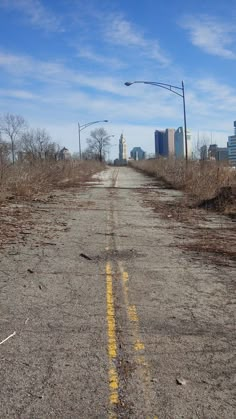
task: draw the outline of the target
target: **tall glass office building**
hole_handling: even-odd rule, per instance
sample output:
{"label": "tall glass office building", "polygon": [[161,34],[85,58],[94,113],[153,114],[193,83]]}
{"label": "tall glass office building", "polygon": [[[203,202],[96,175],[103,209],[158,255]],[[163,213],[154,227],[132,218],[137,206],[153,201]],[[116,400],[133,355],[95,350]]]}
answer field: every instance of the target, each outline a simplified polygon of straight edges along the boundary
{"label": "tall glass office building", "polygon": [[227,146],[228,150],[228,158],[230,165],[231,165],[236,167],[236,121],[234,121],[234,135],[228,137],[228,142]]}

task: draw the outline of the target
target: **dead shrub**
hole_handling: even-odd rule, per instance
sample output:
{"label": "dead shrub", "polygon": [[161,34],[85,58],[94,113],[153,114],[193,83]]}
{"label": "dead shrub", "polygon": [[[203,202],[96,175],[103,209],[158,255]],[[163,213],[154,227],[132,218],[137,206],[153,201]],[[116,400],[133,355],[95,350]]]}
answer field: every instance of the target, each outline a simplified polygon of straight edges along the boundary
{"label": "dead shrub", "polygon": [[0,196],[5,197],[11,195],[14,197],[32,198],[40,193],[47,192],[55,188],[79,186],[83,183],[90,179],[92,175],[102,170],[105,167],[101,163],[93,161],[37,161],[35,162],[24,162],[9,166],[4,168],[4,174],[1,178],[0,187]]}
{"label": "dead shrub", "polygon": [[181,189],[185,191],[198,200],[210,199],[220,192],[221,187],[236,185],[236,171],[234,171],[228,166],[215,161],[205,161],[201,162],[197,161],[188,161],[187,166],[185,160],[177,160],[173,158],[168,159],[160,158],[159,159],[155,159],[131,162],[131,166],[148,174],[163,180],[169,184],[174,188]]}

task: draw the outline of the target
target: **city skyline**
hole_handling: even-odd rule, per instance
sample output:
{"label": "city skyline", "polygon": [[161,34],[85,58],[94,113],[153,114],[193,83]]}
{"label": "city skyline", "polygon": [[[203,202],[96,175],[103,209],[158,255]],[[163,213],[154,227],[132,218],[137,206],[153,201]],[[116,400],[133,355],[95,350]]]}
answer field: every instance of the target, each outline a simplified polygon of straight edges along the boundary
{"label": "city skyline", "polygon": [[[153,131],[170,126],[178,127],[183,125],[182,99],[157,87],[138,85],[127,88],[123,83],[129,80],[146,80],[181,85],[181,80],[185,81],[186,95],[187,127],[191,129],[193,140],[199,135],[225,147],[235,116],[236,92],[234,80],[236,57],[236,32],[233,24],[236,13],[235,1],[227,0],[227,4],[208,0],[202,4],[193,0],[186,4],[185,0],[156,3],[150,0],[143,2],[116,0],[112,4],[106,0],[101,4],[94,0],[82,1],[67,1],[47,2],[43,0],[0,0],[0,21],[2,34],[0,45],[0,113],[10,112],[20,114],[34,127],[45,127],[55,140],[73,152],[78,151],[77,122],[86,123],[93,120],[108,119],[107,131],[117,137],[124,131],[132,149],[137,143],[149,153],[153,153]],[[86,140],[90,132],[89,128],[81,135],[82,149],[86,148]]]}

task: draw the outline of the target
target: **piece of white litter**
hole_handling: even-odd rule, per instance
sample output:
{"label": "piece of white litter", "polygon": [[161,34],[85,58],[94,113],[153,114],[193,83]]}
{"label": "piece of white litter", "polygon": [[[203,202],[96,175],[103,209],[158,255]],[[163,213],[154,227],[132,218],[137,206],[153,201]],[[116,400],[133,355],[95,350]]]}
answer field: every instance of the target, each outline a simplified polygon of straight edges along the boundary
{"label": "piece of white litter", "polygon": [[29,319],[28,317],[25,321],[25,324],[27,324],[29,320]]}
{"label": "piece of white litter", "polygon": [[176,378],[176,383],[179,385],[183,385],[184,387],[187,383],[187,381],[183,378]]}
{"label": "piece of white litter", "polygon": [[2,341],[1,340],[0,345],[2,344],[15,335],[16,335],[16,331],[14,331],[14,332]]}

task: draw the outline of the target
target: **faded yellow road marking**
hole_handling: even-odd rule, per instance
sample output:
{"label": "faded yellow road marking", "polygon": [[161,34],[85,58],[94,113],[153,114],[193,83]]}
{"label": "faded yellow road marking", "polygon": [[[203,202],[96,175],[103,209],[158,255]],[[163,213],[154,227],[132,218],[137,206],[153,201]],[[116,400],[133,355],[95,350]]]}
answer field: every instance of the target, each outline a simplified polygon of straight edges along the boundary
{"label": "faded yellow road marking", "polygon": [[128,305],[128,311],[129,319],[134,322],[137,322],[138,320],[136,308],[134,305],[130,305],[129,307]]}
{"label": "faded yellow road marking", "polygon": [[[151,404],[150,392],[151,388],[150,384],[151,380],[149,368],[144,356],[145,346],[141,339],[139,328],[139,321],[136,306],[129,303],[129,274],[123,269],[122,262],[118,262],[122,280],[122,285],[124,300],[127,312],[127,316],[131,327],[132,325],[132,346],[139,376],[143,392],[144,403],[146,407],[146,414],[150,416],[145,419],[158,419],[154,414]],[[109,419],[118,419],[119,414],[116,409],[118,405],[123,402],[119,397],[119,386],[123,385],[119,383],[118,372],[116,368],[117,354],[118,350],[116,332],[116,324],[113,288],[113,279],[111,265],[108,261],[106,265],[107,300],[107,316],[108,338],[109,371],[109,387],[110,393],[109,397],[110,403]],[[116,215],[110,207],[111,215],[107,213],[107,233],[113,233],[113,223],[117,224],[116,219]],[[110,239],[106,248],[107,251],[114,248],[114,238],[109,235]],[[117,171],[116,180],[114,176],[114,186],[116,186],[118,174]]]}
{"label": "faded yellow road marking", "polygon": [[135,350],[137,351],[144,350],[145,348],[144,343],[142,342],[138,339],[137,339],[134,345]]}
{"label": "faded yellow road marking", "polygon": [[124,282],[128,281],[128,273],[124,271],[122,273],[123,281],[126,281]]}
{"label": "faded yellow road marking", "polygon": [[[110,399],[110,404],[114,406],[114,405],[118,404],[119,400],[118,392],[119,384],[118,376],[115,364],[115,362],[117,355],[117,343],[116,334],[115,313],[114,304],[113,289],[112,274],[111,267],[109,262],[107,262],[106,267],[106,288],[107,310],[107,322],[108,344],[109,368],[109,384],[110,394],[109,401]],[[113,412],[111,412],[109,417],[115,419],[117,415]]]}
{"label": "faded yellow road marking", "polygon": [[[144,394],[146,403],[149,411],[153,410],[151,409],[150,403],[148,394],[150,390],[150,385],[151,379],[149,371],[148,363],[146,361],[144,354],[145,346],[140,337],[139,322],[136,306],[130,304],[129,299],[129,290],[128,286],[129,282],[129,277],[128,272],[124,271],[121,261],[119,264],[122,275],[123,294],[127,312],[130,321],[132,325],[133,341],[133,347],[137,364],[140,366],[140,372],[144,386]],[[159,419],[155,414],[154,419]],[[147,419],[151,419],[151,416],[148,416]]]}

